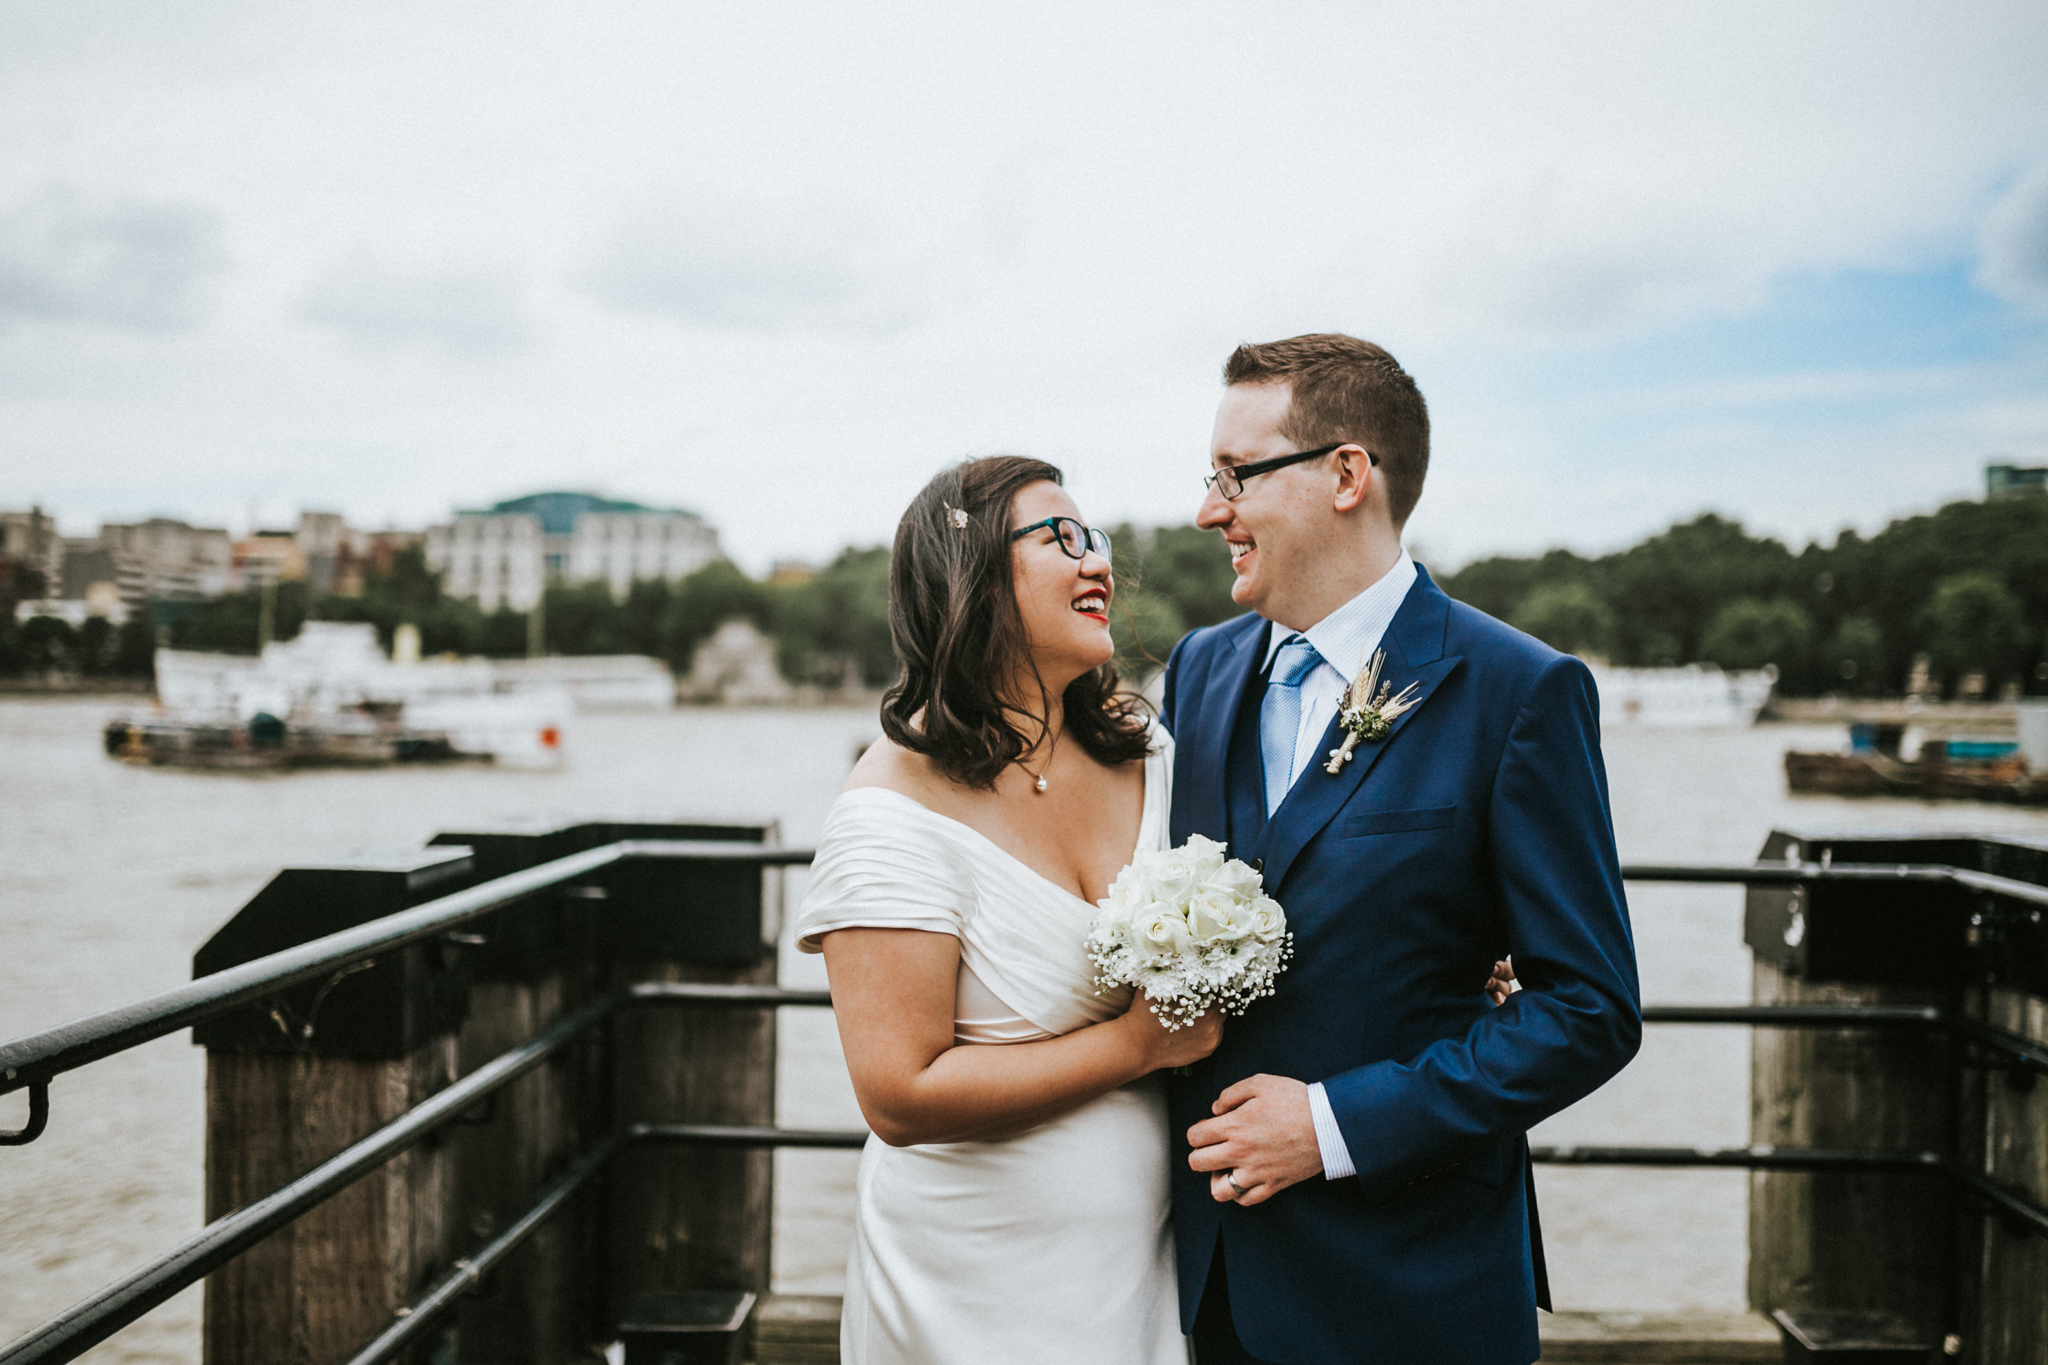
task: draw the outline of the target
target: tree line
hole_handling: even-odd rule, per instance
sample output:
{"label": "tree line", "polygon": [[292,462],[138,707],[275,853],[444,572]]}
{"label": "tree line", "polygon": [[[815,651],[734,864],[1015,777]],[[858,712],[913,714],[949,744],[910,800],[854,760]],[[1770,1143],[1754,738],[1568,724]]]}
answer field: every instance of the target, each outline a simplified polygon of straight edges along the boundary
{"label": "tree line", "polygon": [[1917,660],[1925,658],[1930,684],[1951,696],[1977,677],[1992,696],[2007,689],[2048,692],[2048,496],[1951,503],[1930,514],[1901,518],[1870,538],[1846,530],[1830,545],[1815,543],[1795,553],[1777,539],[1750,536],[1738,522],[1707,513],[1620,552],[1591,559],[1563,549],[1528,558],[1495,557],[1475,562],[1445,579],[1448,592],[1563,649],[1635,667],[1699,661],[1737,670],[1774,665],[1787,695],[1898,695],[1906,690]]}
{"label": "tree line", "polygon": [[[1953,695],[1975,676],[1987,690],[2048,691],[2048,497],[1953,503],[1931,514],[1900,519],[1869,539],[1851,531],[1798,552],[1715,514],[1702,515],[1613,554],[1590,558],[1568,551],[1479,560],[1442,579],[1446,592],[1570,652],[1637,667],[1699,661],[1734,669],[1776,667],[1785,694],[1898,695],[1923,656],[1933,685]],[[897,669],[888,631],[886,548],[850,549],[802,581],[762,582],[719,560],[677,582],[635,582],[622,602],[602,583],[550,586],[542,603],[543,647],[550,654],[649,654],[686,674],[698,646],[729,619],[749,620],[774,642],[779,669],[791,682],[833,688],[885,686]],[[78,630],[52,617],[16,622],[6,578],[0,581],[0,674],[68,672],[94,676],[146,675],[159,631],[173,647],[248,652],[255,650],[265,604],[253,589],[200,603],[162,604],[119,629],[94,619]],[[1119,589],[1111,613],[1119,666],[1130,679],[1149,676],[1185,632],[1238,614],[1229,594],[1233,573],[1215,534],[1190,526],[1143,529],[1124,524],[1112,532]],[[448,596],[416,548],[401,553],[355,597],[312,596],[302,582],[277,584],[269,607],[275,638],[290,639],[307,618],[375,623],[387,649],[398,624],[415,625],[425,653],[514,657],[529,652],[529,616]]]}

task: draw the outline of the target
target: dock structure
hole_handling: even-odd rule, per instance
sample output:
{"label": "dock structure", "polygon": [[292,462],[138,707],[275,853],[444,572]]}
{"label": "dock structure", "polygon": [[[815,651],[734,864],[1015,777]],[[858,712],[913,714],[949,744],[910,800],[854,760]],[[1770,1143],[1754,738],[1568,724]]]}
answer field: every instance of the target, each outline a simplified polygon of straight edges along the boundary
{"label": "dock structure", "polygon": [[[837,1300],[769,1294],[773,1147],[859,1147],[865,1133],[782,1129],[774,1119],[775,1009],[830,1006],[829,995],[775,985],[782,874],[812,855],[780,845],[773,826],[590,823],[542,832],[452,831],[402,859],[283,871],[199,950],[189,985],[0,1046],[0,1092],[28,1091],[29,1121],[0,1147],[43,1136],[53,1077],[187,1027],[207,1050],[206,1226],[173,1250],[0,1350],[0,1365],[71,1360],[202,1278],[206,1365],[281,1361],[589,1362],[602,1344],[623,1340],[628,1358],[789,1365],[837,1360]],[[1749,1006],[1648,1006],[1645,1022],[1753,1029],[1752,1142],[1744,1148],[1589,1146],[1531,1148],[1540,1164],[1741,1168],[1751,1173],[1749,1313],[1713,1319],[1567,1312],[1544,1318],[1545,1361],[1714,1362],[1938,1357],[1995,1365],[2048,1360],[2048,1090],[2048,845],[1963,837],[1869,839],[1776,832],[1752,865],[1625,867],[1631,881],[1742,884],[1756,986]]]}

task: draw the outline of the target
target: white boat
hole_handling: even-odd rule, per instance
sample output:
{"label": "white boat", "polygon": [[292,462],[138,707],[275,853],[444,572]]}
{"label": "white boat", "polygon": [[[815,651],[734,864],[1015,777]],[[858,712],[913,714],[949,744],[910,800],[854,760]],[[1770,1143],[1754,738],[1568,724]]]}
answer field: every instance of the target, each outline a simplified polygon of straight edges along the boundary
{"label": "white boat", "polygon": [[307,621],[297,638],[267,646],[259,657],[159,648],[155,657],[158,702],[163,711],[150,722],[242,726],[261,714],[298,726],[333,726],[338,719],[374,715],[403,727],[407,734],[441,736],[455,753],[524,767],[558,764],[576,700],[567,686],[543,676],[522,676],[483,658],[395,663],[382,653],[372,624]]}
{"label": "white boat", "polygon": [[1588,663],[1599,692],[1602,726],[1640,726],[1658,728],[1742,728],[1752,725],[1769,698],[1777,677],[1775,669],[1732,672],[1699,664],[1661,668],[1617,668],[1598,663]]}

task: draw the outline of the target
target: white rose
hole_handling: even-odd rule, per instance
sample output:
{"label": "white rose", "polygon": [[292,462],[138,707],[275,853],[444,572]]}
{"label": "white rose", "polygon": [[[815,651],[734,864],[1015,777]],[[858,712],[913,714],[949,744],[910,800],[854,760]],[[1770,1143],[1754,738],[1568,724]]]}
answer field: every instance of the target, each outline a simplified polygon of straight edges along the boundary
{"label": "white rose", "polygon": [[1097,904],[1116,918],[1127,918],[1131,911],[1152,899],[1143,871],[1135,864],[1124,867],[1110,887],[1108,896]]}
{"label": "white rose", "polygon": [[1274,942],[1286,933],[1286,919],[1281,906],[1272,898],[1261,895],[1252,901],[1246,913],[1250,923],[1250,931],[1262,942]]}
{"label": "white rose", "polygon": [[1190,836],[1181,851],[1193,867],[1197,881],[1205,881],[1211,877],[1223,866],[1227,851],[1222,843],[1197,834]]}
{"label": "white rose", "polygon": [[1224,863],[1204,879],[1203,889],[1219,892],[1241,903],[1250,901],[1261,893],[1261,874],[1240,860],[1233,859]]}
{"label": "white rose", "polygon": [[1153,959],[1179,956],[1188,950],[1192,941],[1188,923],[1179,910],[1173,905],[1155,902],[1148,908],[1146,913],[1134,920],[1137,944]]}
{"label": "white rose", "polygon": [[1200,879],[1191,859],[1181,850],[1169,850],[1159,855],[1157,859],[1147,870],[1151,895],[1159,901],[1177,905],[1184,904]]}
{"label": "white rose", "polygon": [[1219,890],[1198,890],[1188,902],[1188,929],[1193,932],[1196,943],[1216,943],[1225,939],[1241,939],[1251,928],[1251,921],[1245,918],[1241,924],[1236,901]]}

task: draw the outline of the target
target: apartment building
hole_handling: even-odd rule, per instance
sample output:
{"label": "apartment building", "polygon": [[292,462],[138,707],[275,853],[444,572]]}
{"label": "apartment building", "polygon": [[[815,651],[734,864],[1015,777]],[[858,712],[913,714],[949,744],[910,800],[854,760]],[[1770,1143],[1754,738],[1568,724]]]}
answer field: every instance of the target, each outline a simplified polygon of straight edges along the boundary
{"label": "apartment building", "polygon": [[716,530],[695,513],[600,498],[584,493],[550,492],[504,501],[487,510],[459,512],[450,524],[429,528],[425,542],[428,565],[443,574],[443,589],[452,596],[473,598],[485,609],[531,610],[550,582],[605,582],[615,597],[623,599],[634,580],[678,580],[720,556]]}

